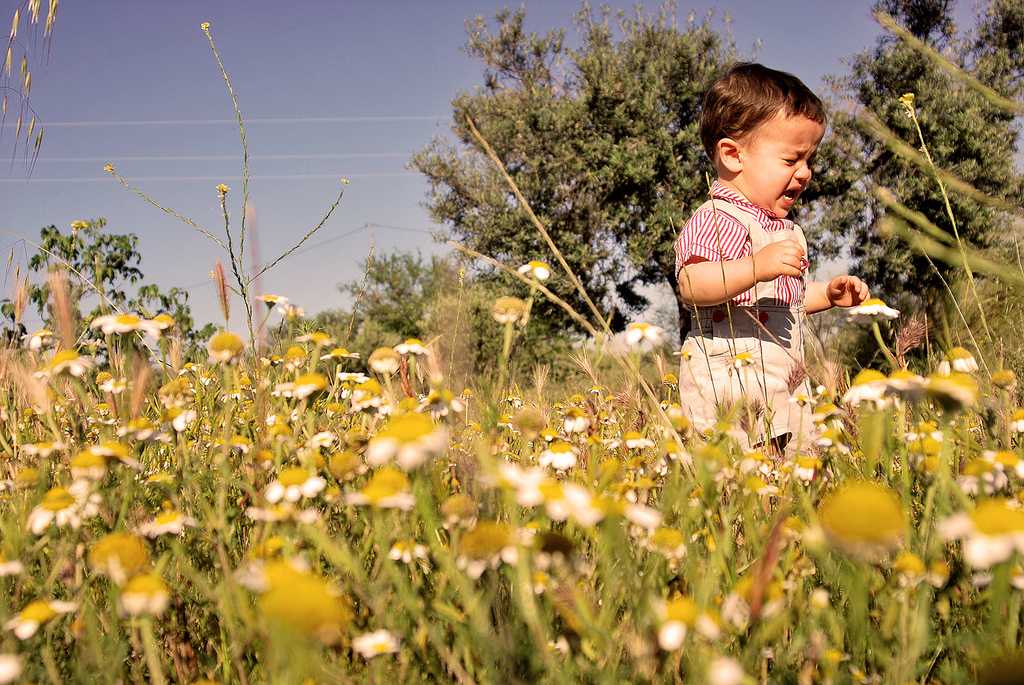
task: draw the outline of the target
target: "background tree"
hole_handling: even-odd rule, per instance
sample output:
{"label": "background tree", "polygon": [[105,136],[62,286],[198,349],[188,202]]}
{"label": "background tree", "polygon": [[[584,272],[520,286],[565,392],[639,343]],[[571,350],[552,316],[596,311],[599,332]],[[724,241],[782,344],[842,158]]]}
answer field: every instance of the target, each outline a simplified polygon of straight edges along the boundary
{"label": "background tree", "polygon": [[[37,275],[39,283],[24,282],[22,297],[26,304],[34,306],[44,325],[52,330],[58,330],[58,312],[54,311],[53,275],[61,271],[65,276],[73,337],[78,337],[86,330],[89,320],[101,314],[114,311],[137,312],[145,316],[167,313],[174,318],[182,338],[193,345],[202,343],[214,333],[215,327],[210,323],[197,331],[188,303],[188,292],[175,287],[164,293],[156,285],[146,284],[139,286],[134,297],[130,297],[127,287],[140,282],[144,277],[139,267],[141,256],[137,249],[138,239],[135,234],[111,234],[103,231],[107,221],[100,219],[73,222],[71,232],[65,234],[52,225],[40,230],[39,251],[29,259],[27,267]],[[4,337],[12,342],[27,332],[19,319],[18,304],[6,298],[0,301],[0,311],[7,320]],[[97,303],[86,316],[79,310],[83,301]]]}
{"label": "background tree", "polygon": [[[436,348],[439,368],[454,390],[477,385],[478,380],[493,381],[503,344],[503,326],[493,319],[492,310],[496,298],[508,292],[495,286],[494,282],[467,273],[462,263],[450,257],[431,256],[428,260],[418,253],[397,252],[391,255],[370,258],[365,278],[339,284],[339,290],[353,301],[355,312],[338,309],[319,313],[312,322],[312,329],[325,331],[342,345],[366,358],[376,347],[391,347],[409,338],[417,338]],[[553,327],[552,323],[534,315],[515,338],[512,356],[514,370],[530,371],[538,364],[550,366],[552,380],[559,380],[569,367],[565,359],[569,344]],[[531,304],[535,311],[542,298],[536,293]]]}
{"label": "background tree", "polygon": [[[564,30],[525,34],[523,10],[498,12],[496,33],[481,17],[467,23],[470,39],[463,49],[484,64],[484,86],[472,93],[461,93],[453,100],[454,132],[461,144],[458,148],[437,137],[411,163],[432,183],[425,206],[451,238],[514,268],[534,258],[556,264],[556,259],[470,131],[470,119],[497,154],[592,299],[606,315],[612,312],[614,330],[650,304],[645,286],[668,287],[675,295],[680,315],[685,311],[676,287],[672,242],[686,217],[706,197],[708,164],[697,133],[700,100],[711,82],[736,55],[732,41],[711,29],[709,16],[699,23],[691,16],[682,30],[675,24],[675,4],[665,4],[657,14],[645,15],[639,5],[634,15],[602,13],[597,19],[586,5],[573,19],[581,41],[578,48],[566,47]],[[555,305],[545,300],[537,303],[537,315],[565,334],[580,331],[576,323]],[[590,319],[589,309],[564,275],[549,282],[551,289]],[[502,277],[485,269],[487,277]]]}
{"label": "background tree", "polygon": [[[934,263],[903,241],[886,233],[885,209],[872,193],[878,188],[888,188],[900,203],[926,216],[953,239],[953,224],[935,177],[895,152],[863,122],[874,117],[914,150],[921,145],[915,125],[898,99],[906,93],[915,93],[913,104],[929,151],[937,168],[953,175],[984,192],[1020,205],[1023,186],[1020,168],[1014,167],[1021,127],[1012,112],[994,105],[919,51],[892,34],[884,34],[873,47],[851,58],[851,76],[830,79],[837,96],[856,103],[852,114],[844,107],[835,108],[831,131],[819,157],[820,172],[807,198],[816,206],[810,234],[813,249],[827,257],[844,255],[852,259],[855,272],[869,282],[875,294],[905,310],[922,310],[940,316],[954,286],[943,285],[959,277],[959,266]],[[953,18],[954,3],[949,0],[881,0],[873,6],[968,73],[1006,97],[1019,97],[1022,92],[1022,0],[994,0],[981,10],[977,30],[965,35],[958,33]],[[1020,238],[1020,224],[1012,215],[952,191],[949,198],[960,237],[978,249],[997,249],[1006,237]]]}

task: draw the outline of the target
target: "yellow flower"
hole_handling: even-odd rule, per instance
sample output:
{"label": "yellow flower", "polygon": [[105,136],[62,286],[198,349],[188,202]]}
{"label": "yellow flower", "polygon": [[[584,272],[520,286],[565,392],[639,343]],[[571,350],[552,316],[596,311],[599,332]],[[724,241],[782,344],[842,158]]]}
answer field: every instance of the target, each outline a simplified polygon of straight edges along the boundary
{"label": "yellow flower", "polygon": [[479,511],[479,504],[470,496],[464,493],[456,493],[445,500],[441,506],[441,512],[445,518],[444,527],[449,530],[456,525],[465,528],[471,528],[476,524]]}
{"label": "yellow flower", "polygon": [[893,570],[899,574],[901,584],[911,586],[915,585],[925,579],[927,572],[927,568],[921,558],[915,553],[909,551],[905,551],[897,556],[893,563]]}
{"label": "yellow flower", "polygon": [[828,495],[819,507],[819,516],[822,527],[833,545],[842,550],[859,556],[872,557],[895,546],[901,536],[905,522],[905,512],[899,499],[887,487],[864,481],[856,481],[847,484]]}
{"label": "yellow flower", "polygon": [[287,304],[282,306],[277,307],[276,311],[284,315],[289,321],[293,321],[298,318],[303,318],[306,314],[304,308],[291,304]]}
{"label": "yellow flower", "polygon": [[326,482],[323,478],[310,474],[306,469],[299,467],[290,467],[283,470],[277,479],[268,484],[264,492],[264,499],[273,504],[283,500],[294,503],[303,498],[309,498],[313,497],[326,487]]}
{"label": "yellow flower", "polygon": [[969,351],[962,347],[953,347],[947,355],[948,362],[953,371],[964,373],[970,373],[978,370],[979,366],[975,358]]}
{"label": "yellow flower", "polygon": [[228,332],[220,332],[212,337],[209,342],[209,346],[210,358],[215,361],[222,362],[230,362],[239,356],[244,348],[242,340],[235,334]]}
{"label": "yellow flower", "polygon": [[271,620],[296,632],[319,640],[327,644],[337,644],[343,639],[352,617],[352,612],[348,599],[324,578],[310,572],[301,572],[284,560],[271,560],[265,567],[266,588],[260,593],[259,604],[261,611]]}
{"label": "yellow flower", "polygon": [[415,338],[411,338],[397,345],[393,348],[399,355],[408,355],[410,354],[419,356],[428,354],[428,349],[421,340]]}
{"label": "yellow flower", "polygon": [[373,466],[380,466],[392,461],[405,470],[415,469],[429,460],[443,453],[448,445],[447,431],[442,427],[437,427],[428,416],[420,413],[410,413],[396,416],[390,419],[386,427],[378,432],[368,445],[366,451],[366,461]]}
{"label": "yellow flower", "polygon": [[573,467],[577,461],[577,454],[575,449],[570,443],[556,439],[550,446],[539,455],[537,463],[541,466],[549,466],[558,471],[564,471]]}
{"label": "yellow flower", "polygon": [[350,493],[346,500],[348,504],[354,504],[358,505],[367,504],[381,508],[397,508],[409,511],[414,506],[415,500],[410,491],[411,485],[409,478],[402,472],[396,469],[385,468],[376,472],[362,490],[356,493]]}
{"label": "yellow flower", "polygon": [[532,276],[539,281],[547,280],[551,274],[550,267],[543,261],[532,260],[518,268],[518,273]]}
{"label": "yellow flower", "polygon": [[963,539],[963,558],[970,565],[976,568],[988,568],[993,565],[1010,559],[1015,552],[1024,553],[1024,512],[1003,499],[988,499],[979,503],[972,514],[961,513],[954,515],[939,523],[938,530],[946,539]]}
{"label": "yellow flower", "polygon": [[318,395],[327,389],[328,385],[328,380],[326,376],[318,373],[308,373],[300,375],[294,382],[279,383],[275,388],[275,393],[285,397],[297,399],[304,399],[314,395]]}
{"label": "yellow flower", "polygon": [[353,651],[368,659],[384,654],[395,653],[399,652],[401,641],[387,630],[379,630],[371,633],[365,633],[353,639],[352,644]]}
{"label": "yellow flower", "polygon": [[624,338],[626,343],[631,346],[635,346],[646,341],[656,346],[662,342],[664,337],[664,331],[661,327],[641,322],[630,323],[624,334]]}
{"label": "yellow flower", "polygon": [[518,549],[511,529],[504,524],[493,521],[479,521],[473,529],[465,533],[459,544],[459,555],[456,560],[457,567],[466,571],[469,578],[478,579],[488,567],[497,568],[502,562],[510,564],[516,563],[518,556]]}
{"label": "yellow flower", "polygon": [[27,341],[26,346],[31,350],[39,350],[52,344],[54,335],[52,330],[42,329],[32,334],[31,336],[27,335],[25,337]]}
{"label": "yellow flower", "polygon": [[1002,370],[993,374],[992,379],[992,384],[1001,389],[1011,392],[1017,387],[1017,381],[1015,373],[1011,370]]}
{"label": "yellow flower", "polygon": [[353,358],[357,359],[361,356],[357,353],[351,352],[346,348],[339,348],[341,347],[332,349],[329,353],[321,356],[321,360],[334,359],[340,359]]}
{"label": "yellow flower", "polygon": [[149,565],[149,547],[142,539],[132,534],[123,532],[115,532],[104,537],[94,544],[87,556],[87,561],[95,572],[108,575],[115,583],[124,583],[127,577]]}
{"label": "yellow flower", "polygon": [[26,520],[26,529],[39,536],[53,523],[60,527],[68,526],[77,531],[83,519],[94,515],[98,512],[98,503],[101,497],[97,494],[88,495],[89,484],[83,480],[74,482],[69,488],[57,486],[50,489],[44,496],[40,504],[33,508]]}
{"label": "yellow flower", "polygon": [[153,571],[145,570],[132,576],[121,588],[118,603],[122,612],[131,616],[146,615],[160,616],[165,611],[170,602],[170,595],[165,581]]}
{"label": "yellow flower", "polygon": [[590,427],[591,421],[586,411],[578,407],[570,407],[566,412],[563,421],[563,429],[568,433],[582,433],[587,431]]}
{"label": "yellow flower", "polygon": [[971,376],[956,372],[952,372],[947,375],[934,375],[929,377],[923,385],[923,391],[925,396],[936,402],[946,411],[956,411],[975,405],[979,398],[979,391],[977,383]]}
{"label": "yellow flower", "polygon": [[367,468],[358,455],[350,449],[346,449],[332,455],[328,462],[328,470],[338,481],[349,481],[366,472]]}
{"label": "yellow flower", "polygon": [[111,314],[97,317],[90,323],[90,328],[99,328],[104,335],[129,333],[141,330],[155,338],[159,338],[163,329],[160,325],[148,320],[141,319],[137,316],[132,314]]}
{"label": "yellow flower", "polygon": [[150,538],[155,538],[161,535],[180,535],[186,526],[193,527],[199,524],[197,520],[184,514],[165,503],[165,508],[152,519],[142,524],[137,532]]}
{"label": "yellow flower", "polygon": [[915,97],[915,93],[909,92],[898,98],[899,103],[904,107],[908,116],[912,116],[914,112],[914,108],[913,104]]}
{"label": "yellow flower", "polygon": [[53,375],[57,375],[65,371],[76,377],[84,377],[86,372],[94,365],[92,360],[81,356],[74,350],[62,350],[54,355],[53,359],[33,375],[38,378],[47,378]]}
{"label": "yellow flower", "polygon": [[506,324],[518,322],[525,324],[526,310],[526,303],[522,300],[518,298],[510,296],[504,296],[497,298],[492,308],[492,316],[499,324]]}
{"label": "yellow flower", "polygon": [[899,317],[899,311],[887,306],[881,299],[875,298],[870,298],[861,304],[851,308],[848,311],[848,320],[857,323],[870,323],[875,320],[891,320]]}
{"label": "yellow flower", "polygon": [[304,365],[308,357],[308,353],[300,346],[290,346],[283,356],[283,362],[288,370],[294,372]]}
{"label": "yellow flower", "polygon": [[399,354],[393,348],[385,347],[379,347],[369,357],[367,362],[371,369],[376,372],[381,374],[390,376],[397,372],[400,366]]}
{"label": "yellow flower", "polygon": [[69,613],[77,609],[77,604],[58,600],[48,601],[39,599],[30,603],[14,618],[10,620],[4,625],[4,629],[11,630],[21,640],[25,640],[34,635],[42,624],[47,622],[59,615],[65,613]]}
{"label": "yellow flower", "polygon": [[750,353],[744,352],[740,352],[734,359],[734,366],[737,368],[741,368],[752,365],[756,362],[754,358]]}

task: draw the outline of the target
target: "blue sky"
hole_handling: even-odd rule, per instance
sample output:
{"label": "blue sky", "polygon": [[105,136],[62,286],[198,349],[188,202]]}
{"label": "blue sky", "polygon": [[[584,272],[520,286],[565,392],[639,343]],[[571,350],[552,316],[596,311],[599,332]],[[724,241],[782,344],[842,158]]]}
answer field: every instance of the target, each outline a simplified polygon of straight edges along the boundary
{"label": "blue sky", "polygon": [[[446,251],[431,239],[433,226],[421,205],[428,188],[423,178],[406,167],[412,153],[449,131],[452,96],[482,85],[482,67],[459,49],[466,42],[465,21],[479,14],[493,23],[495,10],[519,4],[487,1],[394,2],[334,0],[244,1],[66,0],[60,4],[53,40],[45,60],[36,48],[30,104],[44,130],[42,150],[31,174],[14,147],[14,116],[9,112],[0,143],[0,254],[23,263],[34,249],[21,238],[37,241],[40,228],[53,224],[67,232],[73,220],[105,217],[109,233],[136,233],[147,283],[187,288],[197,321],[222,323],[209,275],[215,259],[227,257],[207,236],[134,195],[103,170],[108,161],[127,182],[217,236],[224,235],[216,188],[220,182],[230,186],[228,206],[236,232],[242,212],[242,147],[231,98],[201,25],[207,21],[243,115],[249,156],[249,190],[262,262],[275,259],[321,221],[346,178],[350,182],[335,213],[305,245],[263,277],[261,290],[287,296],[310,313],[347,305],[336,284],[360,278],[372,242],[377,254],[419,249],[426,255]],[[815,90],[823,89],[822,75],[848,73],[843,60],[874,43],[881,30],[869,16],[870,0],[728,0],[718,3],[679,3],[677,15],[682,23],[694,9],[699,17],[714,8],[714,25],[723,30],[726,12],[739,50],[749,57],[759,39],[758,61],[796,74]],[[528,30],[569,27],[580,2],[528,0],[525,4]],[[8,27],[18,1],[0,1],[0,23]],[[235,302],[230,328],[241,329],[241,306]],[[972,25],[971,13],[960,9],[961,23]],[[3,294],[9,296],[13,279],[6,273]],[[632,2],[611,2],[613,8],[633,9]]]}

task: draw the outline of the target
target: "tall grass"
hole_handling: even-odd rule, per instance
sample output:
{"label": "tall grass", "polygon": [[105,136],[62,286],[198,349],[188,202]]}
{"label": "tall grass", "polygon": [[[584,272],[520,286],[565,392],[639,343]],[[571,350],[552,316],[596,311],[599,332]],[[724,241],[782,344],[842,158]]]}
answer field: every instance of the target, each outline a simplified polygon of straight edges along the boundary
{"label": "tall grass", "polygon": [[[550,397],[539,375],[533,397],[511,396],[505,383],[513,336],[530,324],[525,301],[503,303],[493,334],[505,338],[495,386],[449,387],[452,360],[415,341],[379,350],[366,360],[349,357],[328,337],[289,328],[266,355],[254,346],[258,321],[247,345],[225,333],[211,341],[210,360],[182,365],[154,321],[107,319],[105,355],[95,356],[43,335],[0,356],[2,485],[0,558],[0,682],[305,682],[606,683],[639,682],[992,682],[1021,672],[1020,634],[1024,543],[1024,415],[1013,373],[984,373],[967,351],[931,361],[933,373],[870,373],[813,398],[822,441],[790,461],[742,449],[728,424],[704,436],[689,431],[663,358],[640,343],[629,350],[612,341],[579,357],[578,392]],[[614,388],[594,358],[617,360]],[[157,338],[158,364],[140,344],[142,334]],[[240,294],[248,296],[249,280],[235,278]],[[524,276],[528,288],[545,291],[541,281]]]}

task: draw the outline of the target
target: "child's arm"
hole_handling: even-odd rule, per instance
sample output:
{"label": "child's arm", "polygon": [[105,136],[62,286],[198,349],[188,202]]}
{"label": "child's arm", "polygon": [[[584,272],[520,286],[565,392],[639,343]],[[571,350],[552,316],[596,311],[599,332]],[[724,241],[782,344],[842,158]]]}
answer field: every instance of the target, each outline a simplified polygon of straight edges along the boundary
{"label": "child's arm", "polygon": [[870,298],[868,286],[860,279],[854,276],[843,275],[826,282],[808,282],[805,298],[805,309],[807,313],[813,313],[829,309],[836,306],[847,307],[858,305]]}
{"label": "child's arm", "polygon": [[802,276],[801,263],[805,253],[798,241],[784,240],[765,246],[753,256],[734,260],[718,261],[692,260],[680,271],[678,281],[682,299],[691,306],[711,306],[723,303],[750,289],[757,283],[771,281],[782,275],[798,277]]}

